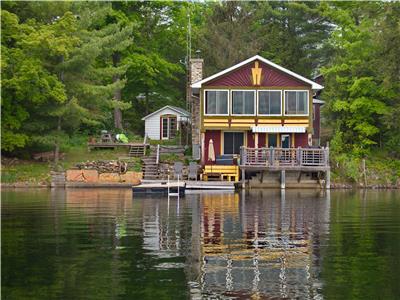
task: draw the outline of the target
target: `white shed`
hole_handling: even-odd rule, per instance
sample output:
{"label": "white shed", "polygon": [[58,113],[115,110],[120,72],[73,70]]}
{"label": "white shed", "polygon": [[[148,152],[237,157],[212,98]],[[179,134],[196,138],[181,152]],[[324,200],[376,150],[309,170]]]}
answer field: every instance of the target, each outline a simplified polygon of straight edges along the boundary
{"label": "white shed", "polygon": [[145,133],[150,139],[157,140],[162,140],[171,139],[175,138],[177,132],[180,127],[181,122],[190,122],[190,114],[185,110],[181,108],[173,106],[167,105],[152,113],[142,118],[145,122]]}

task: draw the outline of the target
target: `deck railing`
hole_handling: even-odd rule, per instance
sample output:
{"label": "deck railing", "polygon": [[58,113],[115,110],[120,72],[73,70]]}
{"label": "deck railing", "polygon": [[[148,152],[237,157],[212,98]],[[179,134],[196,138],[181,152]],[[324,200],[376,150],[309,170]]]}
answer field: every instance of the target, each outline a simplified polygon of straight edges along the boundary
{"label": "deck railing", "polygon": [[245,166],[258,166],[275,167],[288,166],[311,167],[325,167],[329,166],[329,148],[278,148],[257,148],[241,147],[240,165]]}

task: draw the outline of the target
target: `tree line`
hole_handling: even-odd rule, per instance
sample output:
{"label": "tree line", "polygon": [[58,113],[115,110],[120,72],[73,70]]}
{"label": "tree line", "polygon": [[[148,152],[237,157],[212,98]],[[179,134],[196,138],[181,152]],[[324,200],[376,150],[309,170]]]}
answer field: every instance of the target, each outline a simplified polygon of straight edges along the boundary
{"label": "tree line", "polygon": [[136,134],[143,134],[143,116],[166,104],[185,106],[189,35],[189,18],[192,57],[197,49],[205,62],[205,76],[210,75],[255,54],[259,54],[306,77],[323,74],[325,88],[321,96],[326,103],[323,109],[324,127],[328,129],[326,139],[331,141],[332,151],[337,154],[350,153],[356,156],[364,156],[378,149],[398,157],[400,152],[400,122],[398,116],[400,112],[400,4],[395,2],[91,2],[10,2],[2,2],[1,16],[2,128],[2,153],[14,155],[42,147],[49,147],[58,151],[72,136],[96,134],[102,129],[130,132]]}

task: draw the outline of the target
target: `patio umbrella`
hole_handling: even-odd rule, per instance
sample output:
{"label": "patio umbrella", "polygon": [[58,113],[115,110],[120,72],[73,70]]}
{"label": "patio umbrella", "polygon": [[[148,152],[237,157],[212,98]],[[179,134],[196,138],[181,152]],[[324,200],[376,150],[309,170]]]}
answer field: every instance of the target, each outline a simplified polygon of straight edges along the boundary
{"label": "patio umbrella", "polygon": [[215,152],[214,148],[213,141],[212,139],[209,140],[208,151],[208,161],[215,161]]}

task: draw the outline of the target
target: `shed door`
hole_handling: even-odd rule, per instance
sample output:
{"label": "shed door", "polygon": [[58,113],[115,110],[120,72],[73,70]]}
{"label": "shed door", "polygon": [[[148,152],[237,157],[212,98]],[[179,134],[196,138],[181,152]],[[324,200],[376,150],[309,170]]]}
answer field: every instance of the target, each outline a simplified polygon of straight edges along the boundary
{"label": "shed door", "polygon": [[161,119],[161,135],[162,139],[172,139],[176,137],[177,127],[177,118],[178,117],[170,115],[172,116],[162,116]]}

